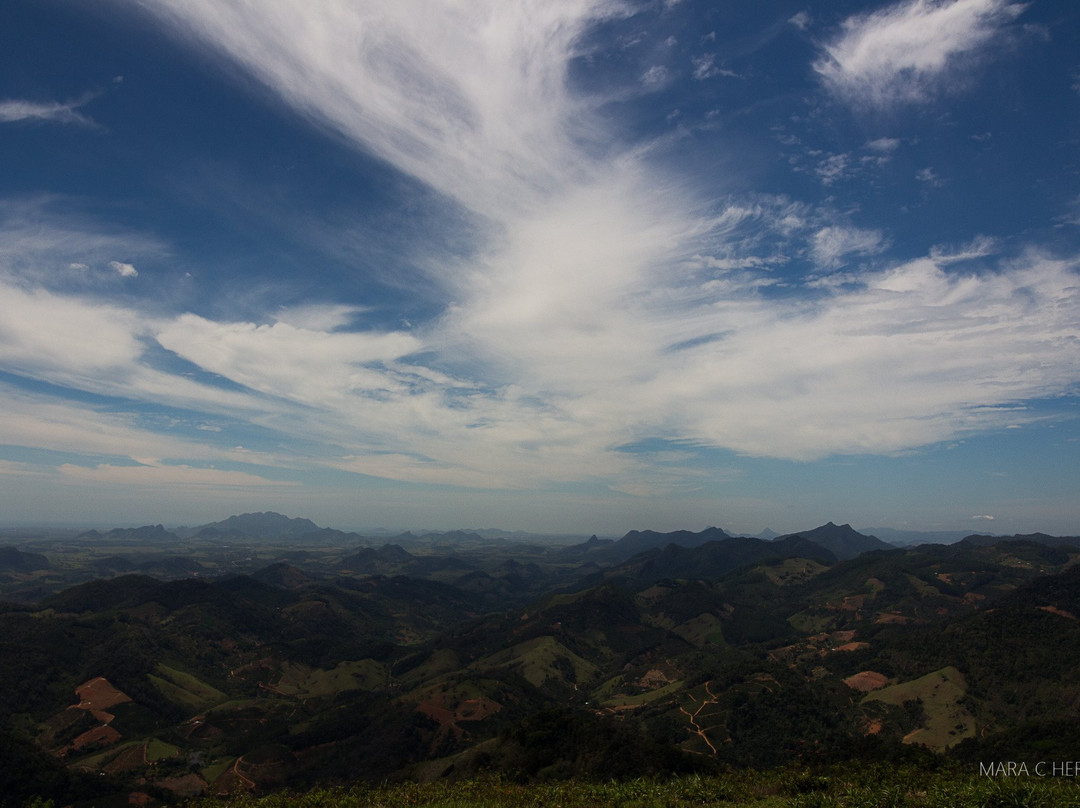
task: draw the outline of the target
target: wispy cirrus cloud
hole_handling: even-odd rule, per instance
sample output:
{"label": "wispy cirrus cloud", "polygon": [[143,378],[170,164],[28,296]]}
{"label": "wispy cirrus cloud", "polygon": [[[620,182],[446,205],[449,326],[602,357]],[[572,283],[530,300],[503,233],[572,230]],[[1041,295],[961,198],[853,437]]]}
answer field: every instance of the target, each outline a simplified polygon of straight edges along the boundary
{"label": "wispy cirrus cloud", "polygon": [[0,123],[35,122],[49,122],[94,128],[98,125],[89,117],[77,111],[81,107],[94,98],[90,95],[73,102],[39,102],[17,99],[0,100]]}
{"label": "wispy cirrus cloud", "polygon": [[[168,253],[166,246],[155,237],[117,227],[84,212],[77,201],[53,195],[0,199],[0,279],[14,279],[42,288],[61,289],[121,277],[134,277],[138,274],[132,262],[136,260],[160,259]],[[129,261],[119,261],[116,256],[126,256]]]}
{"label": "wispy cirrus cloud", "polygon": [[206,492],[218,492],[222,489],[238,489],[295,487],[299,483],[273,480],[246,472],[185,465],[146,464],[132,465],[120,465],[102,464],[94,466],[82,466],[71,464],[62,464],[58,470],[65,480],[96,485],[120,486],[135,492],[160,491],[180,489],[194,489]]}
{"label": "wispy cirrus cloud", "polygon": [[1007,0],[905,0],[878,11],[850,17],[843,22],[841,33],[823,46],[824,55],[813,65],[827,88],[838,96],[854,104],[884,108],[899,103],[923,102],[962,71],[971,58],[981,54],[1002,37],[1006,26],[1023,12],[1025,5]]}
{"label": "wispy cirrus cloud", "polygon": [[888,246],[882,231],[874,229],[865,229],[848,226],[830,225],[817,230],[813,235],[811,242],[811,254],[818,265],[832,269],[842,264],[844,259],[849,256],[867,256],[880,253]]}
{"label": "wispy cirrus cloud", "polygon": [[576,142],[594,137],[583,101],[569,93],[565,77],[580,36],[591,22],[627,12],[617,0],[564,0],[558,3],[477,1],[464,6],[452,4],[389,4],[371,1],[319,0],[303,4],[279,0],[222,3],[209,0],[160,0],[147,7],[179,31],[211,45],[265,83],[292,106],[472,210],[497,219],[541,201],[547,192],[578,178],[590,168]]}
{"label": "wispy cirrus cloud", "polygon": [[[835,453],[888,453],[1027,420],[1021,402],[1066,391],[1080,375],[1080,296],[1075,265],[1032,254],[990,272],[962,274],[947,269],[960,254],[983,254],[987,245],[976,244],[884,270],[851,273],[846,284],[810,297],[769,297],[749,282],[717,283],[698,274],[711,270],[706,260],[693,265],[696,281],[658,288],[649,273],[603,294],[575,296],[573,285],[552,283],[546,299],[535,304],[541,264],[498,253],[517,267],[497,290],[418,333],[324,331],[308,311],[309,327],[217,322],[185,313],[167,318],[124,307],[7,289],[0,317],[0,347],[4,366],[28,377],[125,401],[185,407],[200,424],[222,417],[257,425],[274,445],[307,445],[303,454],[239,451],[230,429],[169,435],[126,416],[24,394],[5,400],[1,442],[74,452],[127,455],[143,463],[191,465],[189,458],[220,459],[281,468],[327,468],[405,481],[487,488],[523,488],[589,480],[623,491],[678,485],[679,471],[618,449],[651,437],[763,456],[811,459]],[[211,376],[202,381],[157,367],[147,341],[177,355]],[[93,355],[79,351],[81,334],[99,333]],[[566,257],[565,273],[572,277],[579,245]],[[341,316],[328,311],[323,328],[338,326]],[[616,263],[635,253],[635,244],[625,244]]]}
{"label": "wispy cirrus cloud", "polygon": [[[626,12],[621,4],[601,0],[417,5],[337,0],[240,2],[157,0],[150,12],[256,78],[283,101],[353,145],[429,185],[482,222],[484,238],[468,256],[433,256],[426,266],[446,303],[440,315],[415,326],[379,330],[356,323],[352,306],[312,304],[239,320],[100,301],[46,285],[45,275],[29,275],[33,255],[94,266],[140,255],[107,237],[94,242],[93,227],[49,220],[53,231],[72,235],[65,249],[23,227],[19,280],[0,304],[0,359],[22,376],[125,401],[184,407],[199,424],[230,418],[260,429],[267,443],[290,451],[240,452],[228,426],[149,442],[157,465],[220,455],[258,465],[328,469],[420,483],[489,488],[543,488],[584,481],[623,492],[674,490],[697,475],[622,448],[651,439],[752,455],[807,460],[838,453],[891,453],[1022,420],[1021,401],[1067,391],[1080,375],[1076,263],[1030,254],[978,274],[955,272],[954,251],[848,270],[842,284],[812,286],[795,272],[777,280],[771,270],[798,255],[820,272],[883,254],[889,240],[881,229],[857,227],[790,199],[753,197],[718,206],[648,159],[655,144],[625,148],[566,81],[582,33],[594,21]],[[907,66],[904,45],[917,35],[943,59],[978,48],[985,38],[913,31],[910,18],[940,23],[945,5],[906,3],[849,23],[836,47],[835,83],[892,99],[900,73],[926,92],[943,69],[928,55]],[[1016,8],[989,0],[959,0],[957,25],[994,30]],[[106,422],[133,459],[146,428],[122,430],[115,417],[96,413],[87,424]],[[73,431],[70,403],[53,431],[39,423],[34,445],[65,440]],[[90,357],[79,335],[99,330],[101,351]],[[166,473],[116,471],[109,462],[97,476]],[[865,42],[881,44],[882,59],[862,53]],[[888,155],[898,144],[884,140],[869,148]]]}

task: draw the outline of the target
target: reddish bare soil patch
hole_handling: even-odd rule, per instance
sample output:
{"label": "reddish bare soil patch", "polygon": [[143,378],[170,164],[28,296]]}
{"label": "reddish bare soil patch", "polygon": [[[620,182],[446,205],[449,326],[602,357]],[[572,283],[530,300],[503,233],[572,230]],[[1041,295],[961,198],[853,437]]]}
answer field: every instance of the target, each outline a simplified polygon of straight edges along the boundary
{"label": "reddish bare soil patch", "polygon": [[463,721],[476,721],[481,720],[497,712],[501,709],[501,705],[493,700],[482,697],[475,699],[469,699],[461,703],[458,707],[455,713],[456,720]]}
{"label": "reddish bare soil patch", "polygon": [[421,712],[437,722],[442,726],[452,723],[454,718],[454,712],[445,707],[438,701],[434,699],[430,699],[420,702],[417,706],[417,711]]}
{"label": "reddish bare soil patch", "polygon": [[675,678],[665,671],[658,669],[651,669],[641,677],[638,683],[641,687],[652,689],[656,689],[667,685],[675,681]]}
{"label": "reddish bare soil patch", "polygon": [[458,722],[479,721],[501,710],[501,705],[493,700],[483,697],[463,700],[453,709],[446,707],[443,703],[440,695],[419,703],[415,709],[439,723],[439,729],[433,742],[433,746],[449,735],[459,739],[467,734]]}
{"label": "reddish bare soil patch", "polygon": [[857,611],[863,609],[865,602],[865,595],[860,594],[845,597],[842,604],[841,609],[845,611]]}
{"label": "reddish bare soil patch", "polygon": [[1054,606],[1043,606],[1038,608],[1041,610],[1074,620],[1077,619],[1076,615],[1066,610],[1064,610]]}
{"label": "reddish bare soil patch", "polygon": [[875,623],[880,624],[905,624],[911,621],[911,618],[900,614],[892,613],[882,613],[876,618]]}
{"label": "reddish bare soil patch", "polygon": [[843,680],[846,685],[853,689],[863,692],[869,692],[885,686],[888,682],[888,678],[884,675],[880,673],[872,671],[862,671]]}
{"label": "reddish bare soil patch", "polygon": [[419,703],[416,709],[428,716],[442,725],[451,724],[461,721],[477,721],[497,712],[501,709],[501,705],[493,700],[484,697],[464,700],[458,704],[456,708],[450,709],[443,705],[441,698],[437,697]]}
{"label": "reddish bare soil patch", "polygon": [[870,644],[865,642],[850,642],[835,648],[834,651],[843,652],[850,652],[865,649],[870,647]]}
{"label": "reddish bare soil patch", "polygon": [[118,741],[122,737],[118,731],[108,726],[99,726],[81,734],[74,739],[69,748],[74,751],[80,751],[86,747],[94,745],[101,746],[108,746]]}
{"label": "reddish bare soil patch", "polygon": [[119,704],[130,702],[131,698],[115,687],[103,677],[97,677],[76,688],[76,694],[81,701],[77,706],[81,709],[89,711],[104,711]]}
{"label": "reddish bare soil patch", "polygon": [[775,649],[769,652],[769,658],[774,661],[779,661],[788,659],[794,656],[803,646],[799,645],[791,645]]}

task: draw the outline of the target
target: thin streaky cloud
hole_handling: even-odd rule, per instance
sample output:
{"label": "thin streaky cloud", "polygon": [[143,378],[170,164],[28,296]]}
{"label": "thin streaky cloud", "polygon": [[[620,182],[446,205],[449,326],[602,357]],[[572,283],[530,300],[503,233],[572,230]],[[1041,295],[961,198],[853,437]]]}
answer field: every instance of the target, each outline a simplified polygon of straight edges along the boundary
{"label": "thin streaky cloud", "polygon": [[1025,5],[1004,0],[908,0],[874,12],[853,16],[843,21],[840,35],[823,45],[824,55],[813,65],[826,87],[841,98],[858,105],[886,107],[900,103],[925,101],[944,84],[951,75],[964,69],[961,59],[990,51],[990,46],[1003,35],[1006,26],[1023,12]]}
{"label": "thin streaky cloud", "polygon": [[[116,255],[126,255],[133,270],[134,261],[158,260],[168,255],[170,249],[159,239],[144,232],[136,232],[104,222],[98,216],[83,212],[87,205],[72,197],[42,194],[28,197],[0,198],[0,281],[6,280],[48,289],[60,289],[75,271],[87,281],[124,274]],[[67,273],[58,272],[62,267]]]}
{"label": "thin streaky cloud", "polygon": [[33,122],[47,122],[74,125],[96,129],[97,124],[89,117],[77,111],[96,96],[89,94],[76,101],[70,102],[40,102],[21,99],[11,99],[0,101],[0,123]]}
{"label": "thin streaky cloud", "polygon": [[572,0],[508,3],[484,0],[467,4],[354,2],[319,0],[301,4],[280,0],[218,2],[214,0],[159,0],[148,7],[180,31],[209,44],[262,81],[288,103],[475,212],[501,220],[506,213],[531,208],[549,192],[588,173],[589,166],[574,141],[592,136],[587,109],[567,92],[566,71],[578,40],[590,22],[627,13],[624,5],[613,0]]}
{"label": "thin streaky cloud", "polygon": [[813,236],[811,244],[811,254],[818,265],[830,268],[840,266],[848,256],[862,257],[881,253],[887,246],[887,241],[881,231],[834,225],[821,228]]}
{"label": "thin streaky cloud", "polygon": [[222,488],[262,488],[296,487],[297,483],[285,481],[276,481],[245,472],[184,465],[168,465],[162,464],[121,466],[105,464],[90,467],[71,464],[64,464],[59,467],[60,474],[68,481],[99,485],[122,486],[137,492],[158,491],[193,488],[201,490],[214,490]]}
{"label": "thin streaky cloud", "polygon": [[[1020,40],[1019,5],[1001,0],[859,2],[839,29],[824,28],[834,11],[825,2],[776,11],[732,2],[724,28],[707,0],[683,0],[675,10],[621,0],[405,0],[111,0],[99,31],[132,13],[171,41],[133,55],[115,136],[94,138],[94,152],[56,151],[57,128],[0,127],[28,160],[19,182],[0,182],[0,436],[9,463],[37,457],[64,491],[128,494],[233,490],[302,505],[325,496],[341,515],[392,490],[404,513],[461,500],[491,504],[587,501],[646,514],[654,504],[694,502],[700,514],[722,502],[778,500],[807,493],[823,458],[836,467],[880,466],[894,485],[904,474],[892,454],[923,462],[947,443],[968,442],[941,463],[955,473],[979,441],[1007,447],[1077,430],[1065,420],[1080,373],[1080,248],[1067,218],[1037,224],[1040,210],[1069,215],[1074,195],[1048,157],[1072,124],[1061,97],[1023,99],[1046,118],[1012,116],[978,66]],[[1043,53],[1016,48],[1008,80],[1029,90],[1048,69]],[[958,523],[1002,507],[982,495],[952,504]],[[943,115],[916,105],[958,90],[971,94]],[[737,30],[756,43],[787,37],[785,47],[740,47]],[[1023,14],[1040,23],[1049,13],[1034,3]],[[828,91],[863,114],[821,101]],[[721,80],[723,67],[738,66],[739,81]]]}

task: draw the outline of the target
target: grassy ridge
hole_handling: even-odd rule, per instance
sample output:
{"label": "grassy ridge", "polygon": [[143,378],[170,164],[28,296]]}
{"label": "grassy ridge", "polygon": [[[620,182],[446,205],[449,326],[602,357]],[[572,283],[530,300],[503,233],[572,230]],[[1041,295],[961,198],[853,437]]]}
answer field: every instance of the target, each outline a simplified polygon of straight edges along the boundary
{"label": "grassy ridge", "polygon": [[566,782],[522,784],[498,777],[485,777],[463,781],[314,790],[303,794],[292,793],[199,800],[188,804],[190,808],[283,808],[300,805],[304,808],[404,808],[409,805],[430,808],[599,808],[616,805],[622,808],[680,808],[692,806],[749,806],[753,808],[934,808],[1069,808],[1080,805],[1080,786],[1070,778],[1008,777],[995,778],[954,771],[931,772],[912,768],[850,767],[843,771],[813,772],[806,770],[740,771],[718,776],[692,776],[667,780],[640,779],[605,783]]}

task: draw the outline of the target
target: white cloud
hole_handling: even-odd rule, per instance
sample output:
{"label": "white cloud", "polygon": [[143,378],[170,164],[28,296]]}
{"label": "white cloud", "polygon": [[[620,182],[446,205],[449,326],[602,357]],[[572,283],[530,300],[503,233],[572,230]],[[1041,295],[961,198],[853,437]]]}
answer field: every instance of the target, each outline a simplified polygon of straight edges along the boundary
{"label": "white cloud", "polygon": [[109,262],[109,267],[122,277],[138,277],[138,272],[132,264],[113,260]]}
{"label": "white cloud", "polygon": [[1056,221],[1066,225],[1080,226],[1080,196],[1076,196],[1067,206],[1066,212],[1060,216],[1056,217]]}
{"label": "white cloud", "polygon": [[813,66],[828,88],[842,98],[856,104],[880,107],[906,102],[924,102],[940,87],[950,85],[972,56],[987,52],[990,45],[1001,37],[1005,26],[1023,11],[1024,5],[1001,0],[906,0],[878,11],[851,17],[843,22],[841,35],[824,45],[824,56]]}
{"label": "white cloud", "polygon": [[158,327],[154,318],[131,308],[52,292],[39,288],[25,288],[0,281],[0,364],[6,371],[70,389],[143,402],[151,402],[235,414],[250,419],[267,410],[259,401],[248,395],[203,384],[184,375],[165,372],[152,366],[147,360],[144,343]]}
{"label": "white cloud", "polygon": [[721,68],[715,64],[716,53],[707,53],[697,57],[691,59],[694,68],[693,73],[693,78],[700,81],[718,76],[737,77],[737,74],[733,71]]}
{"label": "white cloud", "polygon": [[866,148],[877,152],[886,153],[890,153],[896,150],[900,144],[900,140],[896,138],[882,137],[866,143]]}
{"label": "white cloud", "polygon": [[820,161],[814,171],[824,185],[828,186],[851,175],[849,164],[849,156],[845,154],[833,154]]}
{"label": "white cloud", "polygon": [[163,457],[177,457],[226,459],[229,454],[140,427],[135,414],[103,412],[75,402],[62,402],[50,397],[15,391],[6,386],[0,386],[0,400],[5,416],[0,422],[0,443],[91,456],[141,456],[148,453]]}
{"label": "white cloud", "polygon": [[658,65],[652,66],[642,74],[641,83],[648,88],[654,88],[662,86],[667,82],[669,75],[668,71],[665,67]]}
{"label": "white cloud", "polygon": [[817,231],[812,238],[811,253],[816,263],[824,267],[836,267],[842,264],[847,256],[867,256],[882,252],[888,246],[880,230],[840,226],[826,226]]}
{"label": "white cloud", "polygon": [[[110,264],[119,253],[135,260],[158,259],[167,255],[168,251],[160,241],[143,233],[134,233],[110,226],[89,215],[73,212],[74,200],[55,196],[39,196],[0,199],[0,279],[18,278],[30,284],[57,288],[81,275],[86,283],[102,281],[120,270]],[[78,270],[79,276],[74,276],[69,270]]]}
{"label": "white cloud", "polygon": [[[95,412],[77,403],[49,404],[30,394],[5,399],[0,443],[142,458],[181,458],[167,474],[210,480],[206,471],[175,471],[185,458],[232,458],[263,465],[320,466],[401,480],[491,488],[526,488],[572,481],[602,481],[622,491],[677,490],[694,476],[615,449],[644,438],[665,438],[757,455],[811,459],[832,453],[895,452],[1030,418],[1016,403],[1065,391],[1080,375],[1080,286],[1074,266],[1033,255],[990,274],[954,274],[945,270],[956,250],[883,271],[855,273],[848,284],[810,299],[761,297],[749,283],[691,285],[696,272],[660,277],[653,267],[673,268],[668,246],[687,241],[677,222],[644,221],[626,194],[612,194],[624,207],[595,209],[586,196],[549,221],[522,225],[505,247],[487,257],[504,272],[477,277],[488,293],[473,295],[421,340],[412,334],[320,331],[292,326],[219,323],[189,314],[164,320],[22,290],[4,290],[25,320],[4,319],[2,364],[25,375],[139,401],[164,402],[249,421],[290,444],[300,441],[320,449],[289,459],[172,437],[138,425],[133,416]],[[151,369],[134,335],[150,335],[200,367],[257,392],[226,392]],[[875,247],[873,231],[841,232],[829,255]],[[578,240],[548,262],[533,259],[532,240],[561,244],[557,235]],[[417,349],[433,353],[433,364],[460,367],[458,377],[407,360]],[[127,474],[165,481],[166,471],[96,471],[97,479]],[[105,335],[92,353],[80,352],[80,328]],[[734,227],[757,225],[751,207],[727,214]],[[595,264],[620,271],[583,277],[579,267]],[[641,232],[640,242],[625,241],[627,232]],[[196,431],[209,442],[219,433]]]}
{"label": "white cloud", "polygon": [[[184,440],[72,401],[61,410],[24,406],[0,434],[25,444],[154,458],[153,472],[112,465],[84,475],[186,475],[206,480],[215,454],[261,465],[330,469],[426,483],[521,490],[580,481],[638,493],[696,484],[693,473],[618,449],[651,438],[763,456],[811,459],[834,453],[896,452],[1027,419],[1018,402],[1060,394],[1080,379],[1080,298],[1075,264],[1031,255],[991,272],[960,274],[949,267],[983,247],[948,249],[883,271],[848,267],[843,284],[812,289],[812,294],[768,294],[769,268],[796,252],[831,270],[886,249],[882,231],[845,226],[786,198],[752,198],[714,210],[677,181],[649,166],[641,153],[619,151],[564,80],[578,34],[593,19],[621,12],[622,5],[594,0],[416,5],[346,0],[240,2],[160,0],[155,11],[227,55],[299,110],[485,218],[486,241],[472,254],[430,270],[451,303],[439,318],[411,330],[359,330],[357,309],[327,305],[272,312],[261,322],[236,322],[188,313],[168,314],[52,291],[30,265],[80,261],[103,267],[114,254],[144,261],[123,233],[95,237],[93,223],[47,220],[44,233],[9,210],[8,230],[24,240],[15,248],[0,240],[0,276],[7,278],[0,301],[0,362],[24,377],[133,402],[187,408],[191,423],[242,422],[270,444],[291,447],[276,454],[240,451],[230,428]],[[915,8],[908,3],[848,25],[853,37]],[[154,359],[163,349],[186,361],[183,372]],[[943,13],[943,7],[921,4],[919,14]]]}
{"label": "white cloud", "polygon": [[184,465],[119,465],[103,464],[91,467],[64,464],[59,467],[59,472],[66,480],[97,485],[121,486],[133,492],[195,488],[215,491],[221,488],[236,489],[295,487],[297,483],[272,480],[245,472]]}
{"label": "white cloud", "polygon": [[350,305],[332,304],[309,304],[299,306],[283,307],[275,313],[275,321],[300,328],[315,331],[334,331],[346,327],[366,310],[362,307]]}
{"label": "white cloud", "polygon": [[[732,302],[722,308],[727,317],[727,337],[702,347],[660,379],[688,392],[700,404],[700,433],[716,444],[753,454],[810,458],[836,452],[889,452],[950,438],[973,430],[1015,422],[1020,414],[1012,403],[1047,394],[1050,388],[1067,389],[1080,367],[1079,327],[1068,322],[1080,305],[1080,290],[1074,268],[1033,256],[1025,264],[997,274],[952,276],[927,259],[861,278],[862,288],[838,292],[821,302],[779,307]],[[694,409],[689,399],[680,405],[684,413]]]}
{"label": "white cloud", "polygon": [[58,295],[39,289],[29,291],[0,282],[0,362],[8,369],[39,374],[47,370],[65,370],[90,376],[109,373],[130,366],[142,351],[138,339],[138,318],[129,311],[113,305],[89,305],[77,299]]}
{"label": "white cloud", "polygon": [[495,218],[533,206],[544,193],[589,169],[589,162],[573,144],[577,139],[590,137],[591,115],[566,89],[565,75],[579,36],[592,21],[628,12],[617,0],[563,0],[559,2],[476,0],[467,4],[384,3],[379,0],[313,0],[303,3],[269,0],[256,4],[210,0],[160,0],[149,8],[180,30],[207,42],[269,86],[296,109],[335,130],[474,211]]}
{"label": "white cloud", "polygon": [[89,127],[97,126],[92,119],[76,111],[93,98],[91,94],[77,101],[65,103],[53,102],[38,102],[16,99],[0,101],[0,122],[51,122]]}
{"label": "white cloud", "polygon": [[806,30],[809,26],[811,22],[811,18],[808,12],[805,11],[801,11],[789,18],[788,22],[796,27],[800,30]]}
{"label": "white cloud", "polygon": [[419,349],[421,342],[406,333],[356,333],[315,331],[281,322],[271,325],[214,322],[193,314],[186,314],[161,324],[155,330],[155,338],[165,348],[205,369],[259,392],[321,407],[331,406],[354,394],[397,393],[409,386],[404,373],[392,373],[383,366]]}
{"label": "white cloud", "polygon": [[932,167],[926,167],[917,171],[915,176],[917,180],[926,184],[932,187],[940,187],[945,183]]}
{"label": "white cloud", "polygon": [[931,248],[930,257],[936,264],[943,266],[954,263],[988,257],[997,251],[997,242],[991,237],[980,235],[967,244],[956,246],[937,245]]}

